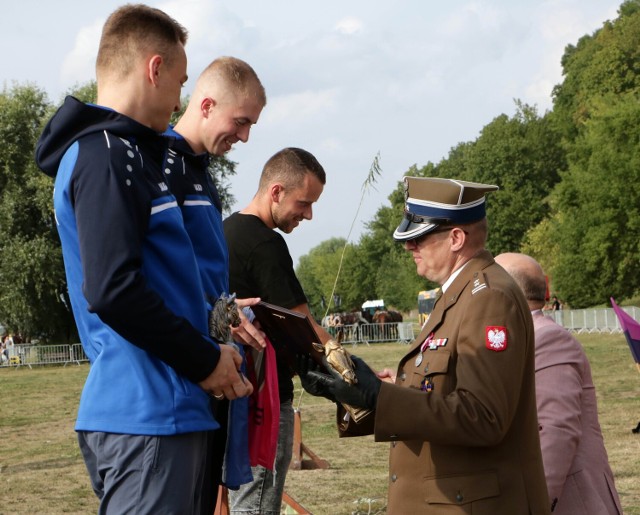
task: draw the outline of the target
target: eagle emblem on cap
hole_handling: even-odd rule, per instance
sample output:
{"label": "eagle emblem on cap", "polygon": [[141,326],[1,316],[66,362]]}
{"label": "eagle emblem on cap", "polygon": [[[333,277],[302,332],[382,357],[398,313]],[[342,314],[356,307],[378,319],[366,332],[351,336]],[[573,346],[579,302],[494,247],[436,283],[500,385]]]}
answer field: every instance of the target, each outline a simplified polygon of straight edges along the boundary
{"label": "eagle emblem on cap", "polygon": [[507,346],[507,336],[506,327],[500,326],[486,326],[486,337],[485,344],[488,349],[498,352],[506,350]]}

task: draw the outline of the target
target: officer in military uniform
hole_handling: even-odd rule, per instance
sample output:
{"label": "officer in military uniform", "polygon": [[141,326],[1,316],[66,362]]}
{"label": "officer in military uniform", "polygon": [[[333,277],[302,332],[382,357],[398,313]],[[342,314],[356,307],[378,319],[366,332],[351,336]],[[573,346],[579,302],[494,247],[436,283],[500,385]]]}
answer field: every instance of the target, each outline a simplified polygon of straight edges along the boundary
{"label": "officer in military uniform", "polygon": [[406,200],[404,218],[393,234],[413,256],[418,274],[442,286],[442,294],[422,331],[399,363],[396,375],[388,370],[376,374],[360,359],[353,356],[358,383],[350,385],[333,372],[310,370],[303,379],[318,393],[336,401],[376,410],[360,424],[339,417],[341,437],[374,433],[376,441],[390,441],[388,513],[507,515],[550,514],[551,506],[548,498],[538,435],[534,377],[534,332],[529,308],[520,289],[484,247],[487,234],[485,195],[498,187],[449,179],[404,177]]}

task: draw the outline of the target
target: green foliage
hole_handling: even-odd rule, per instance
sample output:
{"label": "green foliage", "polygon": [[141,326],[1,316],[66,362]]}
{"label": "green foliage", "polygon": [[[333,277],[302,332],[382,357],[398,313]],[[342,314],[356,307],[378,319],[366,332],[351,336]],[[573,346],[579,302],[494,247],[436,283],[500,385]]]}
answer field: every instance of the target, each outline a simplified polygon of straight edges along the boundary
{"label": "green foliage", "polygon": [[553,195],[555,209],[559,214],[554,219],[553,241],[558,247],[558,259],[554,271],[555,282],[564,299],[575,307],[585,307],[604,302],[611,296],[618,298],[632,296],[640,284],[640,204],[640,102],[635,95],[620,96],[612,104],[594,112],[575,142],[572,154],[574,158],[567,173]]}
{"label": "green foliage", "polygon": [[628,0],[621,5],[618,18],[606,24],[592,35],[584,35],[576,45],[568,45],[562,60],[564,79],[562,83],[554,88],[553,94],[554,102],[553,117],[564,137],[570,142],[575,139],[594,109],[594,102],[603,96],[639,92],[640,84],[640,2],[636,0]]}
{"label": "green foliage", "polygon": [[95,103],[97,100],[97,84],[95,80],[94,81],[90,81],[84,84],[76,84],[67,94],[73,96],[82,102],[89,103]]}
{"label": "green foliage", "polygon": [[237,163],[230,160],[225,156],[211,156],[208,171],[218,192],[222,206],[222,212],[227,215],[231,214],[232,208],[236,201],[235,197],[231,191],[231,185],[230,178],[236,174],[236,167]]}
{"label": "green foliage", "polygon": [[417,300],[418,292],[426,289],[427,281],[416,274],[416,266],[411,254],[403,249],[401,245],[397,243],[397,248],[384,257],[378,269],[376,276],[376,290],[378,294],[376,298],[384,299],[386,307],[406,312],[417,308]]}
{"label": "green foliage", "polygon": [[[569,169],[551,195],[552,212],[546,222],[548,247],[555,253],[550,269],[554,285],[561,297],[576,308],[606,303],[610,295],[618,298],[631,297],[638,291],[640,283],[638,251],[640,190],[638,185],[640,149],[640,1],[632,0],[621,4],[618,18],[606,24],[592,35],[581,38],[576,46],[568,46],[562,61],[565,80],[554,89],[553,121],[563,136]],[[529,234],[532,242],[542,234],[537,230]]]}
{"label": "green foliage", "polygon": [[[424,289],[427,282],[416,274],[415,265],[409,253],[404,250],[403,246],[393,240],[392,235],[402,217],[404,202],[403,183],[398,183],[397,188],[388,196],[392,206],[384,206],[379,209],[373,219],[366,224],[368,230],[361,238],[358,245],[347,245],[342,269],[336,290],[343,301],[339,311],[348,311],[359,309],[365,300],[383,298],[388,307],[404,311],[408,311],[417,307],[417,293]],[[316,316],[321,305],[319,299],[324,297],[328,302],[331,290],[326,286],[334,280],[337,272],[340,253],[345,240],[333,238],[322,243],[311,250],[309,254],[301,257],[296,273],[309,299],[313,312]],[[411,169],[406,174],[414,174],[417,170]]]}
{"label": "green foliage", "polygon": [[10,90],[3,90],[0,94],[0,141],[2,141],[2,150],[0,154],[0,191],[4,192],[5,188],[19,185],[27,175],[27,168],[33,163],[33,149],[41,128],[42,119],[46,112],[47,106],[45,93],[33,86],[16,86]]}
{"label": "green foliage", "polygon": [[52,214],[52,182],[36,168],[33,158],[35,144],[40,133],[45,116],[50,110],[45,93],[33,86],[17,86],[0,94],[0,139],[4,142],[0,155],[0,200],[2,207],[0,213],[0,319],[5,326],[27,338],[37,336],[41,338],[71,338],[74,332],[71,316],[60,299],[65,287],[60,248]]}
{"label": "green foliage", "polygon": [[517,251],[521,246],[526,233],[547,215],[549,208],[545,199],[558,180],[560,171],[566,168],[565,154],[560,144],[558,135],[547,116],[540,117],[534,108],[516,101],[517,113],[512,117],[500,115],[482,129],[479,137],[473,143],[462,143],[452,150],[449,156],[435,167],[431,166],[420,175],[430,175],[498,185],[500,190],[488,196],[487,212],[490,228],[487,246],[496,254],[507,251]]}
{"label": "green foliage", "polygon": [[[308,255],[301,257],[296,273],[306,294],[310,309],[315,318],[319,319],[323,317],[331,297],[340,262],[342,251],[346,243],[345,238],[332,238],[323,242],[311,250]],[[340,295],[342,301],[340,309],[351,307],[351,300],[343,289],[348,281],[341,273],[334,293]],[[348,251],[345,258],[348,262],[350,253]]]}
{"label": "green foliage", "polygon": [[[555,242],[553,235],[554,227],[558,225],[557,221],[551,217],[547,217],[536,226],[530,229],[526,234],[520,251],[533,257],[537,260],[548,275],[556,268],[559,254],[559,247]],[[549,277],[553,291],[555,291],[556,287],[553,276]]]}

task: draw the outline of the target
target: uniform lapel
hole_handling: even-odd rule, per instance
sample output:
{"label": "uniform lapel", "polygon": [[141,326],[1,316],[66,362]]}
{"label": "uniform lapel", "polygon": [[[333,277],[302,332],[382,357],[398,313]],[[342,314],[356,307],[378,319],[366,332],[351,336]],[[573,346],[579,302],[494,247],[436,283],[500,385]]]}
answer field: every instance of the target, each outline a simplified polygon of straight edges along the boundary
{"label": "uniform lapel", "polygon": [[434,305],[434,307],[425,325],[416,339],[412,343],[407,353],[400,363],[400,366],[417,351],[430,333],[432,332],[441,324],[445,310],[445,303],[443,294],[439,294]]}

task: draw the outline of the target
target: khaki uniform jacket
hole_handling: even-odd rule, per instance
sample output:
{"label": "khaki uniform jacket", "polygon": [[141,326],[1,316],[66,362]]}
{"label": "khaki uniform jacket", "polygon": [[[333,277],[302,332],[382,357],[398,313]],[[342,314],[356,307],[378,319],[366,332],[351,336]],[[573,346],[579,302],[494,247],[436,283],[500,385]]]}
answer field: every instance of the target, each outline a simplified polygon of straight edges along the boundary
{"label": "khaki uniform jacket", "polygon": [[580,343],[565,329],[541,313],[535,313],[533,317],[535,333],[535,346],[536,392],[541,446],[549,496],[555,506],[554,515],[616,515],[623,514],[609,462],[598,418],[595,388],[592,380],[590,364]]}
{"label": "khaki uniform jacket", "polygon": [[[495,263],[490,253],[484,250],[480,255],[469,261],[435,306],[424,328],[399,363],[395,385],[383,382],[374,415],[356,425],[352,423],[340,428],[342,436],[365,434],[373,429],[376,441],[391,441],[389,468],[388,514],[461,514],[488,515],[549,514],[551,506],[547,494],[538,433],[534,376],[534,336],[531,315],[522,293],[507,273]],[[431,347],[422,345],[429,336]]]}

